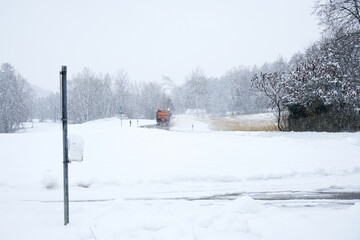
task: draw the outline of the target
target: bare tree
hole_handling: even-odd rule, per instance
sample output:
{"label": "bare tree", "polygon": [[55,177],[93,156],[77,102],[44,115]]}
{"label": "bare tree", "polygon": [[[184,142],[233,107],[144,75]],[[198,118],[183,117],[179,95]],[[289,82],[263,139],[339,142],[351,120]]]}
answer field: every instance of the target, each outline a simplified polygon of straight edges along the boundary
{"label": "bare tree", "polygon": [[255,74],[252,79],[252,86],[260,91],[266,95],[270,99],[272,106],[276,108],[277,112],[277,125],[279,130],[282,131],[286,130],[286,123],[282,119],[282,115],[285,109],[284,101],[286,94],[285,85],[287,77],[286,73],[282,72],[274,72],[272,73],[265,73]]}
{"label": "bare tree", "polygon": [[317,0],[315,4],[315,12],[319,18],[321,24],[327,28],[325,30],[331,33],[334,33],[339,31],[347,33],[352,33],[360,31],[360,0]]}
{"label": "bare tree", "polygon": [[198,68],[196,68],[187,78],[187,82],[185,83],[186,93],[186,99],[188,103],[187,105],[189,106],[193,106],[196,110],[197,116],[199,119],[199,109],[203,110],[207,108],[209,102],[208,81],[202,69]]}

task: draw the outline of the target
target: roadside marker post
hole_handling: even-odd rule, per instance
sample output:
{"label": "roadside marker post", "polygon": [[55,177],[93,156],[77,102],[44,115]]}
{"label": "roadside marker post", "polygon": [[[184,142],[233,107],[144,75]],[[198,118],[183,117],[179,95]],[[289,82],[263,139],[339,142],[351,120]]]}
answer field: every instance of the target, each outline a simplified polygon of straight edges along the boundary
{"label": "roadside marker post", "polygon": [[123,115],[122,107],[120,107],[119,110],[119,112],[121,120],[121,127],[122,125],[122,113]]}

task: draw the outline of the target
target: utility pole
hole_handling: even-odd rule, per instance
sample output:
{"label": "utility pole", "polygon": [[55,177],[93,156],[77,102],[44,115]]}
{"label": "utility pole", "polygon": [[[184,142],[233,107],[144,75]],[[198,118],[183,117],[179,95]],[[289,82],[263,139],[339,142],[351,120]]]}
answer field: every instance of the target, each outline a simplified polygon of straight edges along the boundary
{"label": "utility pole", "polygon": [[63,136],[63,169],[64,191],[64,225],[67,225],[69,222],[69,199],[68,178],[68,164],[69,160],[68,155],[68,140],[67,136],[68,132],[67,119],[67,68],[66,66],[62,66],[60,74],[61,74],[61,85],[60,89],[61,89],[62,114]]}

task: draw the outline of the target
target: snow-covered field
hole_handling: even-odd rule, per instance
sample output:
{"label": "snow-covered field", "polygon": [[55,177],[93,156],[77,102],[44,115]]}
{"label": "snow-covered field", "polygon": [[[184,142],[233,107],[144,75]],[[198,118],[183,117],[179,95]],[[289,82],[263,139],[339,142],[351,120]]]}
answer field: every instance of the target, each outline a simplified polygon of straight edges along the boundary
{"label": "snow-covered field", "polygon": [[0,239],[98,239],[207,239],[327,239],[360,239],[360,133],[292,133],[270,132],[211,132],[206,125],[190,116],[177,116],[170,130],[142,128],[138,126],[155,124],[152,120],[133,120],[130,128],[128,120],[123,120],[123,127],[116,118],[69,126],[69,133],[81,136],[85,143],[83,162],[69,164],[70,202],[70,225],[63,226],[62,151],[61,123],[35,123],[33,127],[14,134],[0,134],[0,154],[1,164],[0,185]]}

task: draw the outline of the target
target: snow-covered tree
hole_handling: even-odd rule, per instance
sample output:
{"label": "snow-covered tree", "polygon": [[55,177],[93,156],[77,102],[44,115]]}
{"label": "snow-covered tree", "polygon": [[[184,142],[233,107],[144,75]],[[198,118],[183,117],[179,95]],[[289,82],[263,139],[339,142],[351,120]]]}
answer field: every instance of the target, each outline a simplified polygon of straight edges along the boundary
{"label": "snow-covered tree", "polygon": [[55,92],[57,93],[52,93],[48,96],[46,98],[47,103],[49,112],[48,119],[52,119],[55,122],[59,120],[60,120],[61,116],[60,101],[60,96],[59,92]]}
{"label": "snow-covered tree", "polygon": [[33,93],[32,89],[30,85],[20,74],[16,72],[13,66],[8,63],[3,63],[0,69],[0,133],[7,133],[16,131],[19,128],[21,123],[26,121],[30,114],[30,112],[33,102]]}
{"label": "snow-covered tree", "polygon": [[307,50],[306,54],[301,58],[298,54],[293,60],[297,64],[291,63],[295,66],[291,74],[291,81],[288,81],[287,86],[288,93],[287,100],[288,103],[300,103],[304,105],[310,105],[315,101],[319,100],[326,105],[331,105],[334,98],[339,92],[340,82],[339,67],[337,63],[329,61],[318,45],[314,45]]}
{"label": "snow-covered tree", "polygon": [[112,109],[114,109],[112,106],[116,104],[113,101],[111,86],[111,79],[108,74],[104,75],[97,75],[88,69],[84,68],[82,72],[78,74],[69,82],[68,87],[68,103],[69,117],[71,121],[82,123],[80,122],[90,121],[96,119],[102,118],[109,117],[113,114]]}
{"label": "snow-covered tree", "polygon": [[120,70],[117,74],[114,80],[114,89],[115,107],[114,111],[115,113],[119,113],[120,109],[121,108],[124,113],[128,111],[128,107],[130,99],[130,82],[127,74],[124,70]]}
{"label": "snow-covered tree", "polygon": [[305,53],[295,54],[290,63],[292,69],[289,80],[287,84],[287,104],[291,113],[289,117],[290,128],[293,130],[341,131],[359,128],[359,124],[355,123],[360,120],[357,111],[360,106],[359,102],[360,91],[359,66],[352,63],[360,63],[358,58],[353,56],[359,56],[359,51],[354,51],[350,54],[346,53],[341,49],[345,47],[338,44],[339,39],[329,38],[323,38],[322,40],[308,48]]}
{"label": "snow-covered tree", "polygon": [[59,121],[61,117],[60,102],[60,96],[59,92],[54,93],[52,91],[48,96],[44,97],[38,97],[34,99],[34,102],[32,112],[32,118],[39,119],[41,122],[45,120],[51,120],[54,122]]}
{"label": "snow-covered tree", "polygon": [[252,90],[251,85],[251,81],[254,71],[248,68],[244,67],[238,67],[232,69],[225,74],[222,78],[224,89],[228,98],[228,111],[230,111],[234,114],[242,114],[253,113],[265,110],[267,103],[257,92]]}
{"label": "snow-covered tree", "polygon": [[101,75],[98,75],[97,79],[99,83],[99,87],[97,93],[97,100],[98,98],[96,105],[96,118],[102,118],[111,117],[113,114],[116,105],[114,101],[112,86],[112,79],[110,75],[108,74],[104,74],[106,75],[99,74]]}
{"label": "snow-covered tree", "polygon": [[231,108],[231,102],[230,89],[226,83],[227,83],[225,79],[212,78],[208,78],[208,82],[209,102],[207,110],[207,112],[215,116],[225,116],[227,113]]}
{"label": "snow-covered tree", "polygon": [[185,93],[186,104],[188,108],[191,108],[196,109],[197,115],[199,118],[199,109],[203,110],[208,108],[209,101],[208,82],[208,81],[202,69],[198,68],[196,68],[187,78],[187,80],[184,85]]}

